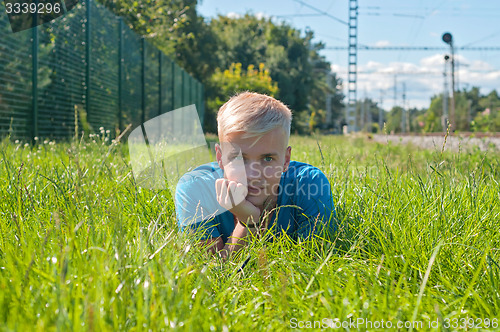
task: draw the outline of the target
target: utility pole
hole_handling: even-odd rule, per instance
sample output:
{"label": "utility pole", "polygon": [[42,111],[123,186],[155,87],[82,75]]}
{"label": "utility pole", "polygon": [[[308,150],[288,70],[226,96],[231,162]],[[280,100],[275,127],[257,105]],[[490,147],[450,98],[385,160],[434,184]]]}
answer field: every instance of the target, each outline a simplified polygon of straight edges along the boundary
{"label": "utility pole", "polygon": [[472,120],[472,101],[470,98],[468,101],[468,108],[467,119],[466,130],[469,131],[470,131],[470,124]]}
{"label": "utility pole", "polygon": [[361,103],[360,116],[360,125],[359,123],[360,130],[365,131],[367,122],[366,121],[367,118],[366,113],[366,98],[367,100],[366,93],[366,89],[364,89],[364,96]]}
{"label": "utility pole", "polygon": [[367,103],[366,103],[368,98],[366,96],[366,88],[364,88],[363,99],[363,100],[361,103],[361,109],[360,124],[359,126],[362,131],[367,131],[368,121],[368,116]]}
{"label": "utility pole", "polygon": [[379,113],[378,122],[379,128],[379,132],[382,132],[383,128],[383,110],[382,106],[383,102],[383,91],[384,90],[380,89],[380,96]]}
{"label": "utility pole", "polygon": [[369,133],[372,131],[372,123],[373,121],[371,111],[371,100],[366,100],[365,98],[367,106],[365,106],[366,116],[367,130]]}
{"label": "utility pole", "polygon": [[398,75],[394,74],[394,103],[393,107],[396,107],[397,105],[397,76]]}
{"label": "utility pole", "polygon": [[445,132],[447,131],[448,121],[448,101],[449,97],[448,92],[447,69],[449,57],[450,56],[446,55],[445,54],[444,58],[445,62],[444,65],[443,78],[444,76],[443,91],[443,95],[442,99],[443,105],[443,112],[442,119],[441,119],[443,131]]}
{"label": "utility pole", "polygon": [[405,82],[403,82],[403,86],[402,103],[402,108],[401,127],[401,131],[402,133],[406,133],[406,116],[405,112],[406,96],[406,86]]}
{"label": "utility pole", "polygon": [[358,0],[349,0],[349,11],[348,34],[348,74],[348,103],[346,109],[346,114],[347,132],[353,132],[357,130],[356,121],[357,81],[357,32],[358,10]]}
{"label": "utility pole", "polygon": [[451,75],[452,79],[451,84],[452,91],[451,108],[450,116],[451,120],[451,133],[452,131],[453,133],[457,126],[456,120],[455,107],[455,99],[456,101],[455,92],[455,67],[454,52],[454,48],[452,42],[451,45]]}
{"label": "utility pole", "polygon": [[372,127],[372,121],[373,121],[371,113],[371,108],[372,102],[371,98],[366,98],[365,103],[365,122],[367,129],[368,132],[370,132]]}
{"label": "utility pole", "polygon": [[409,101],[406,105],[405,103],[406,113],[406,129],[407,133],[411,133],[410,127],[411,119],[411,110],[409,105]]}
{"label": "utility pole", "polygon": [[332,125],[332,111],[331,102],[332,96],[331,92],[332,86],[331,79],[331,75],[329,71],[327,71],[326,74],[326,81],[328,89],[326,97],[326,120],[325,129],[331,129]]}
{"label": "utility pole", "polygon": [[451,56],[451,64],[452,88],[451,109],[450,116],[451,132],[455,131],[456,126],[455,111],[455,68],[454,51],[453,38],[451,34],[449,33],[444,33],[442,36],[442,40],[450,46]]}

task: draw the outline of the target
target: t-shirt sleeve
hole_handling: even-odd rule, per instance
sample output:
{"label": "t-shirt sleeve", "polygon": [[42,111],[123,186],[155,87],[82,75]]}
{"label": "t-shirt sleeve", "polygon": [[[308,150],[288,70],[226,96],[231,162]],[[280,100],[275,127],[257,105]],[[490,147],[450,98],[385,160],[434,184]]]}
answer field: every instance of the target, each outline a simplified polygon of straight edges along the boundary
{"label": "t-shirt sleeve", "polygon": [[214,189],[210,189],[210,183],[188,179],[181,179],[176,187],[175,200],[175,205],[177,221],[181,231],[188,231],[194,234],[200,240],[204,240],[221,236],[220,232],[217,226],[217,220],[216,216],[218,211],[214,211],[213,194]]}
{"label": "t-shirt sleeve", "polygon": [[297,212],[297,234],[299,238],[306,239],[313,235],[323,236],[325,232],[334,232],[336,228],[335,208],[334,207],[330,184],[326,176],[318,169],[314,167],[305,171],[298,175],[297,179],[296,198],[297,205],[300,209]]}

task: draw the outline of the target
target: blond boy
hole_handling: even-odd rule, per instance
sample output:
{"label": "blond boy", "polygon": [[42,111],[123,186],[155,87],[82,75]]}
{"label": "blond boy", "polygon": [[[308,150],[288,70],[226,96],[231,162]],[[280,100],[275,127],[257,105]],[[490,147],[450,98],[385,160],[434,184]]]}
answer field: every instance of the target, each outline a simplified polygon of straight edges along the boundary
{"label": "blond boy", "polygon": [[244,247],[250,234],[269,230],[276,235],[285,233],[292,238],[309,238],[315,234],[324,234],[323,231],[334,230],[335,211],[332,199],[330,185],[325,175],[317,168],[307,164],[291,160],[291,148],[288,144],[292,113],[283,103],[269,96],[250,92],[245,92],[234,96],[220,108],[217,117],[220,145],[215,145],[217,162],[203,165],[182,177],[177,187],[175,200],[178,222],[181,229],[189,229],[201,234],[200,238],[203,245],[209,245],[209,250],[225,256]]}

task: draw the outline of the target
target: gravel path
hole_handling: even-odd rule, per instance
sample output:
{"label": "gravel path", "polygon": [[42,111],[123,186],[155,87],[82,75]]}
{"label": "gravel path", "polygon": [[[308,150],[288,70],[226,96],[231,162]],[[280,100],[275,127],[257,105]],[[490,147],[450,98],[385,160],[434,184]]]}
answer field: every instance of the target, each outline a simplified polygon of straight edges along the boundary
{"label": "gravel path", "polygon": [[[472,137],[448,136],[446,141],[445,150],[459,151],[459,145],[462,150],[472,149],[475,145],[482,151],[500,151],[500,137],[484,137],[480,138]],[[373,138],[376,142],[385,143],[390,142],[398,144],[406,144],[410,143],[416,146],[424,148],[441,150],[444,142],[444,134],[441,136],[413,136],[405,135],[407,136],[389,135],[374,135]]]}

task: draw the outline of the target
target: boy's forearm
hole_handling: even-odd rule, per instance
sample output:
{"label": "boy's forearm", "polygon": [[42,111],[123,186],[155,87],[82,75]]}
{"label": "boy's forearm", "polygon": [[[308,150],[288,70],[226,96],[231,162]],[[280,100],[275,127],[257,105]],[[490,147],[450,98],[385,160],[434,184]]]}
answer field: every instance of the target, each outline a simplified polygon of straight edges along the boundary
{"label": "boy's forearm", "polygon": [[228,241],[224,247],[220,252],[220,254],[223,258],[227,258],[230,254],[239,251],[247,243],[246,239],[248,235],[248,230],[245,226],[238,222],[235,227],[232,234],[228,239]]}
{"label": "boy's forearm", "polygon": [[260,219],[260,211],[257,211],[257,213],[249,214],[241,214],[243,215],[234,214],[238,224],[248,227],[253,228],[259,223]]}
{"label": "boy's forearm", "polygon": [[235,215],[236,219],[236,224],[232,234],[228,239],[228,241],[220,252],[221,257],[226,258],[231,254],[236,252],[243,248],[247,243],[247,238],[250,232],[249,230],[255,223],[259,221],[260,215],[253,215],[247,216],[241,219]]}

